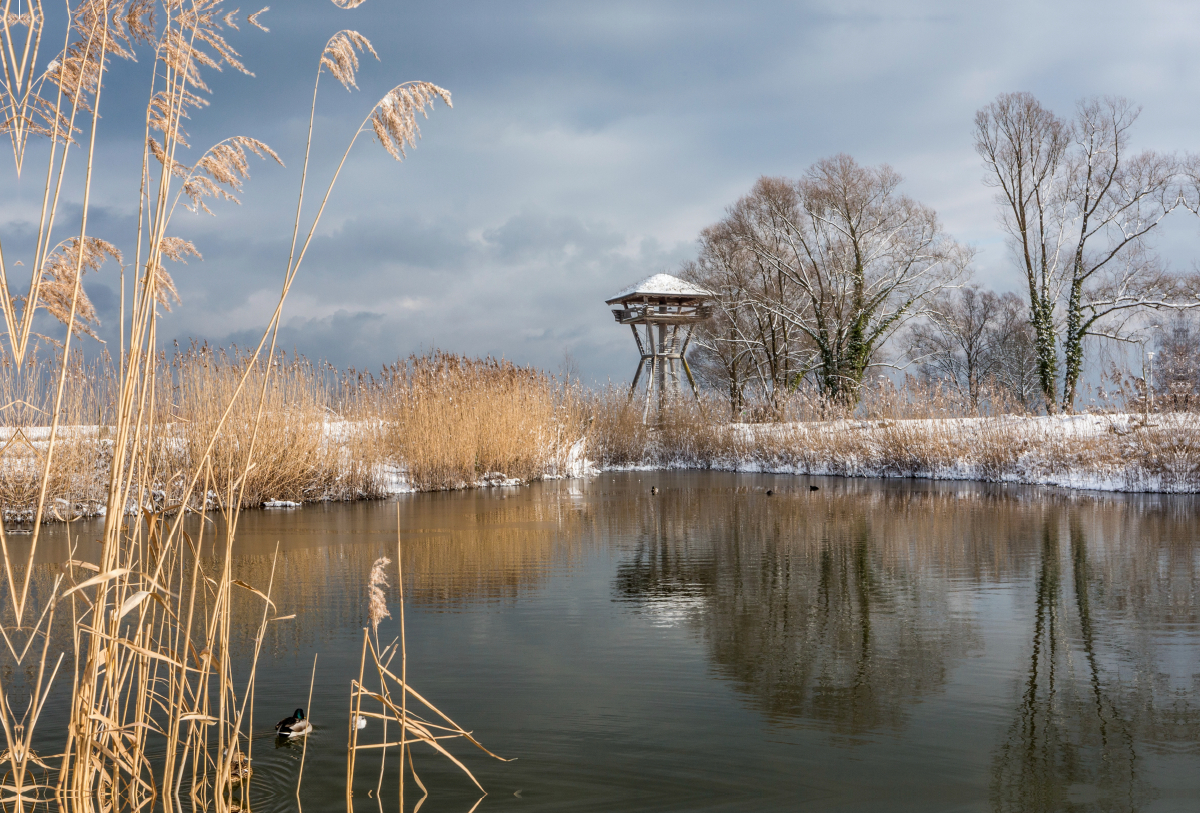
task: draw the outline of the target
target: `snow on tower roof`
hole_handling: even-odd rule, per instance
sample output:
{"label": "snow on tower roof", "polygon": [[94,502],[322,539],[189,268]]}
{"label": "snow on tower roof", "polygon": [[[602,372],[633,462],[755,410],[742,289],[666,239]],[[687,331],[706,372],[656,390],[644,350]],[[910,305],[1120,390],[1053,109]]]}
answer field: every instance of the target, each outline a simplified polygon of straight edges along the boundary
{"label": "snow on tower roof", "polygon": [[624,289],[608,300],[605,304],[611,304],[635,297],[711,298],[716,297],[714,293],[704,288],[669,274],[659,273],[644,279]]}

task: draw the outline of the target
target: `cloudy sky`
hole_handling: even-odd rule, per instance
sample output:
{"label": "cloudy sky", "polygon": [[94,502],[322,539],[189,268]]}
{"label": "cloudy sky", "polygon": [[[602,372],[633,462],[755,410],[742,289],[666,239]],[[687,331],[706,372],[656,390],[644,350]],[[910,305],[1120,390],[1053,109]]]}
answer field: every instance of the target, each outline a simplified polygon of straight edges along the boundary
{"label": "cloudy sky", "polygon": [[[173,231],[195,241],[205,259],[173,270],[184,302],[164,319],[161,336],[244,344],[258,337],[276,298],[287,256],[313,81],[324,42],[340,28],[354,28],[370,38],[382,60],[363,65],[354,95],[326,79],[318,103],[312,189],[323,188],[357,123],[392,85],[408,79],[430,80],[453,92],[454,110],[439,106],[423,126],[423,141],[400,165],[367,138],[353,151],[287,306],[283,343],[310,356],[367,369],[430,348],[499,356],[557,371],[569,352],[587,380],[627,379],[637,361],[633,341],[612,319],[602,300],[627,284],[693,257],[696,237],[762,175],[799,176],[814,160],[845,151],[864,164],[890,163],[905,177],[904,192],[936,208],[950,234],[977,247],[976,280],[998,289],[1018,289],[972,139],[973,113],[1001,92],[1026,90],[1065,116],[1080,96],[1123,94],[1143,105],[1134,147],[1200,152],[1200,79],[1193,55],[1200,36],[1200,4],[1193,2],[973,2],[962,0],[783,2],[410,2],[370,0],[354,11],[339,10],[328,0],[284,0],[262,16],[269,35],[246,25],[230,35],[255,78],[227,71],[213,78],[211,104],[189,123],[192,144],[200,148],[231,134],[251,135],[274,146],[288,166],[256,165],[240,206],[218,205],[215,218],[177,214]],[[118,64],[109,78],[91,230],[132,251],[147,55],[138,64]],[[0,168],[0,235],[9,264],[25,253],[43,178]],[[1200,245],[1200,222],[1177,214],[1158,241],[1173,266],[1189,269]],[[117,270],[110,266],[87,283],[111,339],[117,320]]]}

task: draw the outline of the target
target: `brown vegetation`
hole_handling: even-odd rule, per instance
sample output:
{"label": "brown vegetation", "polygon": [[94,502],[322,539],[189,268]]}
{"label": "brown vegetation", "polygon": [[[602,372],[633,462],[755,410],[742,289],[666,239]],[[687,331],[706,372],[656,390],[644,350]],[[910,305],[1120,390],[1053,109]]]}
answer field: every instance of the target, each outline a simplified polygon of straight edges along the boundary
{"label": "brown vegetation", "polygon": [[[294,502],[379,498],[398,490],[439,490],[522,482],[581,472],[567,461],[578,441],[590,462],[601,467],[692,467],[863,476],[905,476],[1060,484],[1134,490],[1192,491],[1200,487],[1200,442],[1194,441],[1198,420],[1188,412],[1149,412],[1142,390],[1128,381],[1090,416],[1031,416],[996,392],[981,399],[947,385],[910,378],[899,388],[884,380],[864,388],[857,408],[804,392],[745,411],[762,422],[726,423],[724,405],[715,397],[677,400],[650,424],[643,423],[641,405],[623,386],[588,391],[535,370],[492,359],[471,359],[440,352],[400,361],[375,375],[345,372],[298,357],[276,356],[269,369],[242,351],[192,347],[158,361],[153,440],[140,456],[149,484],[126,505],[154,509],[185,502],[195,508],[258,506],[273,499]],[[60,436],[48,482],[47,520],[94,513],[104,504],[114,429],[96,419],[112,413],[116,383],[110,367],[73,360],[68,366]],[[47,369],[22,381],[44,383],[18,399],[14,375],[0,379],[12,404],[4,441],[10,445],[0,466],[0,502],[9,521],[30,517],[36,505],[44,448]],[[187,491],[189,482],[208,479],[207,500]],[[261,393],[262,404],[233,394],[244,377],[243,392]],[[253,466],[247,455],[257,426]]]}
{"label": "brown vegetation", "polygon": [[[440,352],[401,361],[384,369],[378,376],[346,372],[299,357],[278,356],[267,366],[247,352],[195,346],[157,360],[149,441],[141,442],[138,459],[145,469],[148,487],[132,497],[126,508],[176,505],[246,507],[270,501],[342,500],[381,497],[397,487],[419,490],[455,489],[505,481],[525,482],[565,472],[572,445],[585,435],[587,404],[577,387],[566,387],[544,373],[493,359],[470,359]],[[114,431],[102,418],[115,410],[116,373],[104,360],[85,365],[76,355],[68,365],[60,431],[49,483],[53,518],[79,514],[95,513],[105,502]],[[0,375],[8,408],[4,441],[11,444],[0,465],[0,505],[10,519],[31,515],[39,493],[51,387],[58,361],[27,360],[25,376]],[[208,479],[207,499],[202,499],[190,484]],[[635,442],[647,435],[637,412]],[[639,459],[637,449],[629,448],[629,460]]]}
{"label": "brown vegetation", "polygon": [[470,359],[436,351],[426,356],[410,358],[385,368],[380,376],[357,390],[354,414],[360,420],[370,421],[380,436],[379,450],[387,464],[404,468],[409,485],[421,491],[472,486],[484,479],[514,479],[527,482],[562,470],[570,445],[581,436],[581,412],[573,392],[541,372],[496,359]]}
{"label": "brown vegetation", "polygon": [[[375,494],[379,470],[364,455],[373,439],[357,429],[334,436],[327,429],[328,375],[306,362],[276,357],[275,342],[282,309],[348,154],[364,133],[372,131],[397,161],[418,135],[416,117],[450,94],[428,82],[403,82],[373,104],[353,134],[310,221],[301,218],[311,159],[312,133],[321,76],[327,72],[348,89],[354,88],[358,52],[375,53],[367,39],[349,29],[333,35],[319,60],[296,219],[282,288],[261,340],[251,352],[220,353],[197,347],[167,360],[157,346],[158,315],[180,299],[165,264],[201,256],[194,244],[172,233],[177,205],[211,213],[208,204],[240,196],[252,155],[280,161],[269,145],[236,135],[193,155],[181,122],[210,103],[203,73],[216,68],[250,74],[226,37],[238,28],[238,10],[222,8],[221,1],[70,0],[60,36],[49,30],[43,0],[30,0],[0,12],[0,131],[11,139],[16,177],[31,154],[46,160],[41,210],[31,254],[7,266],[0,251],[0,398],[0,518],[27,522],[19,539],[0,521],[4,573],[0,586],[0,771],[5,775],[0,804],[19,813],[53,800],[68,810],[247,810],[258,656],[268,627],[285,619],[272,599],[277,560],[257,587],[232,577],[231,560],[241,507],[269,496],[312,498]],[[88,231],[102,91],[132,74],[110,72],[116,59],[131,60],[141,45],[149,55],[144,152],[128,176],[140,178],[136,241],[124,250]],[[120,318],[114,361],[79,362],[75,341],[97,322],[81,278],[111,259],[120,264]],[[103,539],[71,553],[51,579],[36,566],[44,521],[104,508]],[[56,753],[36,753],[32,748],[45,698],[69,686],[69,722],[63,731],[41,733]],[[82,200],[78,232],[62,240],[59,203]],[[42,312],[62,323],[57,337],[33,330]],[[38,48],[59,41],[68,44],[47,63]],[[29,268],[26,294],[15,277],[18,266]],[[55,359],[38,359],[39,348],[56,347]],[[391,683],[403,698],[411,691],[403,679]],[[27,154],[30,139],[41,140],[46,148]],[[350,9],[360,0],[334,0]]]}

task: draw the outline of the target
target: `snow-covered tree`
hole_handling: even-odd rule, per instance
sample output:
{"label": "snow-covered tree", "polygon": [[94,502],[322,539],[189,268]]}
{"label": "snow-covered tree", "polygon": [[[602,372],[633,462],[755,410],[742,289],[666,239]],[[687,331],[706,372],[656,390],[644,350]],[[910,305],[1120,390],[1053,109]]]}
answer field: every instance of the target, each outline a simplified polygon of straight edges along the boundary
{"label": "snow-covered tree", "polygon": [[696,261],[686,264],[680,274],[718,294],[712,318],[698,327],[694,356],[699,373],[708,385],[728,392],[732,414],[736,416],[746,404],[748,396],[779,408],[782,395],[794,388],[798,380],[808,371],[809,354],[804,335],[781,313],[793,311],[804,305],[796,301],[796,292],[788,279],[743,244],[732,232],[728,218],[701,232],[699,254]]}
{"label": "snow-covered tree", "polygon": [[978,408],[981,399],[988,390],[1012,389],[1011,395],[1024,404],[1030,368],[1026,354],[1020,352],[1028,331],[1027,320],[1021,318],[1026,309],[1019,297],[1011,293],[1001,295],[973,285],[940,295],[932,301],[927,318],[913,325],[908,334],[907,354],[925,380],[948,384],[973,406]]}
{"label": "snow-covered tree", "polygon": [[1083,368],[1084,339],[1093,336],[1128,339],[1127,328],[1148,309],[1181,308],[1200,304],[1175,275],[1167,273],[1150,247],[1148,237],[1165,216],[1183,202],[1179,160],[1150,150],[1136,153],[1129,149],[1129,132],[1141,110],[1126,99],[1107,97],[1081,101],[1071,122],[1058,117],[1027,93],[1002,94],[976,114],[976,147],[988,170],[986,182],[997,189],[1003,222],[1029,291],[1030,322],[1035,336],[1040,381],[1047,408],[1072,409]]}
{"label": "snow-covered tree", "polygon": [[815,163],[800,180],[761,177],[749,193],[728,210],[726,218],[709,232],[754,269],[762,284],[743,288],[735,308],[789,329],[788,386],[794,387],[810,372],[821,392],[831,398],[855,404],[867,367],[877,362],[882,345],[913,317],[923,313],[931,297],[964,277],[972,252],[950,239],[942,229],[933,210],[897,192],[902,177],[888,166],[861,167],[848,155],[839,155]]}
{"label": "snow-covered tree", "polygon": [[1159,403],[1174,410],[1194,409],[1200,401],[1200,332],[1194,314],[1175,312],[1167,319],[1153,326],[1155,355],[1153,359],[1153,383]]}

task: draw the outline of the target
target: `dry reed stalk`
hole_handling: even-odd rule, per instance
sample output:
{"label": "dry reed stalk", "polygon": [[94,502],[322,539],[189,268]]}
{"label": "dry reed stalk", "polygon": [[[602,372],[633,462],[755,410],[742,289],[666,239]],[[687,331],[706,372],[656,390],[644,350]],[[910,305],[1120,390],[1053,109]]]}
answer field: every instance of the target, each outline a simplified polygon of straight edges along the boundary
{"label": "dry reed stalk", "polygon": [[[397,586],[399,593],[401,672],[401,684],[407,687],[407,657],[404,576],[402,542],[400,530],[400,507],[397,503]],[[398,783],[399,807],[402,812],[404,806],[404,767],[407,755],[411,767],[411,754],[408,750],[407,737],[407,721],[408,717],[407,692],[401,692],[401,724],[400,769]],[[416,770],[412,768],[413,777],[417,777]],[[381,782],[383,767],[381,758]],[[386,729],[383,737],[386,742]]]}
{"label": "dry reed stalk", "polygon": [[[407,653],[404,621],[403,552],[397,507],[397,572],[401,606],[399,610],[400,634],[388,646],[380,647],[378,623],[389,616],[382,588],[386,583],[383,570],[390,561],[385,556],[376,560],[368,576],[368,613],[372,626],[363,628],[363,651],[358,678],[351,681],[346,790],[348,810],[353,808],[353,782],[358,752],[379,749],[382,763],[390,747],[400,748],[399,801],[403,810],[405,766],[419,787],[428,794],[413,765],[410,745],[423,743],[458,767],[480,791],[486,793],[470,770],[441,743],[450,740],[465,739],[496,760],[507,761],[486,749],[472,736],[407,684]],[[382,742],[365,744],[359,742],[357,722],[361,719],[381,721],[383,730]],[[368,652],[378,689],[373,691],[365,684]],[[387,734],[388,723],[397,723],[401,733],[399,740],[389,740]],[[423,714],[414,713],[408,703],[409,694],[422,710]],[[401,658],[398,677],[390,668],[398,653]],[[364,699],[378,704],[378,711],[362,709]],[[383,764],[375,790],[377,795],[382,786]]]}
{"label": "dry reed stalk", "polygon": [[[235,752],[254,679],[244,690],[233,685],[232,658],[234,588],[248,591],[265,602],[254,651],[269,620],[270,595],[231,577],[230,564],[240,507],[252,489],[272,376],[269,364],[250,386],[258,385],[258,404],[227,432],[226,425],[246,395],[258,359],[273,359],[275,327],[304,252],[293,256],[271,325],[208,428],[208,438],[193,438],[188,468],[177,476],[164,453],[178,440],[160,417],[169,403],[156,344],[157,312],[178,299],[164,263],[199,255],[194,246],[169,232],[177,205],[206,209],[206,197],[230,199],[240,190],[250,154],[276,158],[266,145],[246,137],[227,138],[188,166],[180,159],[187,147],[180,124],[189,110],[202,104],[203,70],[224,66],[246,71],[221,32],[234,21],[217,0],[165,4],[157,21],[151,0],[79,0],[69,5],[63,49],[42,76],[32,74],[45,17],[37,0],[28,15],[12,15],[11,0],[3,0],[0,39],[5,82],[0,90],[0,109],[5,110],[19,173],[30,134],[49,139],[46,179],[27,296],[14,296],[0,250],[0,303],[11,370],[22,372],[40,340],[32,331],[34,315],[42,308],[63,322],[62,361],[43,388],[50,402],[47,437],[25,443],[42,467],[31,496],[32,530],[22,566],[0,523],[0,542],[6,565],[4,642],[15,663],[40,656],[34,700],[41,699],[59,669],[45,670],[56,617],[52,607],[69,601],[72,616],[71,715],[54,791],[63,806],[135,809],[159,804],[174,812],[185,785],[193,804],[224,811],[231,759],[213,755]],[[82,275],[117,250],[87,232],[103,82],[111,57],[129,58],[135,41],[150,42],[157,62],[147,110],[133,283],[128,304],[122,271],[121,340],[106,444],[63,429],[74,389],[72,340],[87,329],[94,313],[81,284]],[[44,593],[32,581],[41,525],[61,486],[55,467],[72,463],[72,443],[82,436],[82,448],[107,448],[104,531],[98,562],[71,561],[63,579]],[[2,755],[17,793],[0,800],[22,811],[32,800],[23,789],[48,790],[47,783],[30,778],[31,766],[46,767],[27,751],[36,717],[18,717],[6,698],[0,716],[8,748]],[[415,117],[440,90],[419,82],[398,87],[371,111],[391,153],[415,137]],[[79,193],[83,203],[77,237],[51,239],[66,180],[67,156],[84,154]],[[220,492],[224,538],[205,540],[210,494]],[[221,441],[250,424],[244,455],[219,449]],[[9,443],[0,454],[1,477],[26,468]],[[190,505],[202,515],[196,541],[183,528]],[[165,747],[166,758],[154,765],[149,754]],[[205,561],[205,550],[218,553],[215,566]]]}
{"label": "dry reed stalk", "polygon": [[404,469],[410,486],[423,490],[471,487],[484,480],[513,479],[525,482],[556,473],[572,443],[582,435],[579,406],[557,382],[540,372],[493,359],[470,359],[438,351],[387,367],[378,380],[369,385],[369,395],[387,453]]}
{"label": "dry reed stalk", "polygon": [[[309,737],[311,734],[311,727],[309,735],[305,735],[302,750],[300,765],[297,777],[296,788],[296,797],[298,806],[301,804],[300,799],[300,791],[301,787]],[[314,657],[312,671],[310,679],[310,685],[305,708],[306,709],[305,716],[310,719],[311,715],[313,687],[315,684],[315,674],[318,657],[318,653],[314,653]]]}

